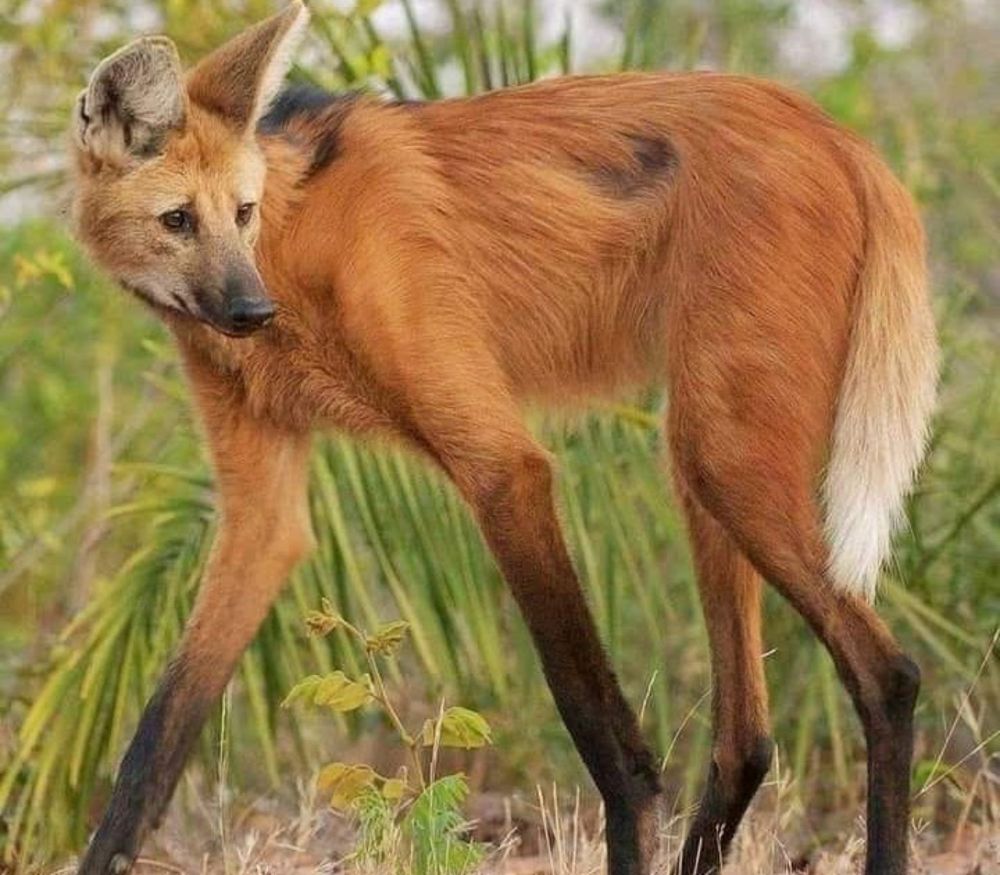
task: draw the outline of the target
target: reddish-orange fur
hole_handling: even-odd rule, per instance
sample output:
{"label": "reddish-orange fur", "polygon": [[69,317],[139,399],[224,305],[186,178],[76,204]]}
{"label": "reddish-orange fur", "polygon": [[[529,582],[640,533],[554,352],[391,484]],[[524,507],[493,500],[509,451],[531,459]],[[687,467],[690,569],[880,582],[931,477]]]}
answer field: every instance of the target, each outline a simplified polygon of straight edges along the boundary
{"label": "reddish-orange fur", "polygon": [[[703,355],[746,356],[745,394],[762,420],[772,413],[755,402],[754,375],[778,348],[796,382],[823,412],[809,428],[825,443],[843,362],[862,243],[862,221],[852,179],[854,164],[837,139],[845,138],[817,110],[771,85],[702,73],[695,76],[623,76],[550,82],[473,99],[414,107],[359,101],[340,126],[341,159],[296,191],[302,166],[285,141],[263,143],[270,164],[257,261],[281,310],[276,331],[293,339],[294,356],[275,356],[272,336],[228,342],[202,326],[177,324],[185,348],[200,348],[240,377],[254,412],[297,427],[334,426],[412,435],[412,416],[436,418],[434,398],[453,379],[472,407],[519,409],[524,402],[578,399],[663,379],[667,355],[684,335],[696,337]],[[599,172],[631,167],[628,133],[642,125],[677,148],[677,168],[654,178],[635,196],[620,199],[599,185]],[[200,127],[189,133],[208,171],[230,158]],[[361,375],[343,367],[344,351],[365,366]],[[323,388],[311,390],[317,371]]]}
{"label": "reddish-orange fur", "polygon": [[[142,276],[149,246],[157,244],[176,275],[193,284],[250,248],[278,315],[251,337],[233,339],[177,310],[162,311],[180,346],[214,456],[223,515],[219,542],[171,679],[140,728],[144,749],[166,750],[222,688],[289,571],[312,543],[304,490],[308,433],[320,427],[401,440],[439,464],[467,499],[536,639],[557,704],[609,807],[609,865],[614,873],[645,873],[653,848],[657,771],[600,646],[555,516],[549,460],[523,424],[527,405],[568,405],[654,383],[669,388],[668,434],[677,483],[688,517],[713,654],[716,736],[708,789],[677,870],[686,873],[713,871],[770,761],[759,610],[761,574],[786,595],[828,645],[866,726],[871,780],[869,875],[904,872],[909,714],[916,688],[912,670],[870,607],[831,586],[818,492],[844,381],[860,313],[871,313],[871,252],[892,249],[920,277],[922,241],[911,203],[870,150],[803,98],[772,83],[714,74],[629,75],[559,79],[464,100],[402,106],[364,97],[292,118],[282,130],[253,134],[261,80],[289,27],[287,13],[245,38],[236,55],[203,61],[189,82],[187,114],[153,162],[116,166],[81,149],[76,211],[79,232],[100,261],[119,276]],[[168,787],[124,780],[82,872],[101,872],[130,857],[169,797],[179,766],[170,765]],[[145,203],[174,192],[182,178],[205,229],[188,245],[135,230]],[[241,189],[251,188],[262,155],[267,171],[257,224],[234,234],[230,218]],[[214,93],[215,66],[246,59],[249,94]],[[906,344],[917,305],[902,297],[893,337]],[[123,814],[138,796],[148,811],[138,825]],[[317,167],[316,144],[327,138],[330,155]],[[137,756],[122,771],[136,774],[146,763]]]}

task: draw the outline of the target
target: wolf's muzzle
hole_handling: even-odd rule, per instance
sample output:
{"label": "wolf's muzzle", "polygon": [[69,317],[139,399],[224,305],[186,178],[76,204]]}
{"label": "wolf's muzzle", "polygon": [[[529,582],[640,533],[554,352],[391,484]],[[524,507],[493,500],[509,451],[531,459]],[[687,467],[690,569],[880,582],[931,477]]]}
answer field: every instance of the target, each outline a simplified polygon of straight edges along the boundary
{"label": "wolf's muzzle", "polygon": [[229,325],[236,334],[248,334],[263,327],[271,321],[275,313],[275,306],[269,298],[240,296],[228,300],[226,308]]}

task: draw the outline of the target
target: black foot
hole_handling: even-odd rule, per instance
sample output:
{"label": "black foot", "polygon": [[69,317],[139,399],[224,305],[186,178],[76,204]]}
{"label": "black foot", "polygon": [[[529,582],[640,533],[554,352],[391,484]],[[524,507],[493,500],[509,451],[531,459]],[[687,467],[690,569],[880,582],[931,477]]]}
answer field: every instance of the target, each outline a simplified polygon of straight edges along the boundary
{"label": "black foot", "polygon": [[101,829],[95,835],[79,867],[77,875],[126,875],[132,868],[138,855],[138,851],[123,850],[123,848],[132,845],[130,841],[106,837]]}

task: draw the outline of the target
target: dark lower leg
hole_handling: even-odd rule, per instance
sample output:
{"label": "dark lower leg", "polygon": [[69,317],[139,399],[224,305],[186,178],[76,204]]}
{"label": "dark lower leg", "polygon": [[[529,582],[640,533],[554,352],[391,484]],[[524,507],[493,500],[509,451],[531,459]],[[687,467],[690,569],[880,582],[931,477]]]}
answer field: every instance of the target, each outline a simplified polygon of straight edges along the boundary
{"label": "dark lower leg", "polygon": [[768,771],[772,760],[773,744],[769,737],[761,737],[753,750],[740,754],[738,761],[724,770],[714,760],[710,766],[705,788],[696,817],[689,828],[681,854],[675,866],[676,875],[701,875],[720,871],[739,824]]}
{"label": "dark lower leg", "polygon": [[879,706],[866,722],[866,735],[868,751],[868,799],[866,875],[904,875],[907,869],[910,798],[910,775],[913,752],[913,712],[919,688],[919,669],[907,656],[899,655],[892,659],[881,681],[881,691],[878,697]]}
{"label": "dark lower leg", "polygon": [[763,670],[760,625],[760,577],[723,530],[680,485],[688,520],[701,598],[712,654],[713,700],[713,754],[704,792],[675,868],[676,875],[701,875],[719,870],[740,822],[770,767],[773,746],[769,736],[766,686]]}
{"label": "dark lower leg", "polygon": [[810,624],[827,647],[863,725],[867,746],[868,782],[866,875],[905,875],[907,868],[910,797],[910,773],[913,748],[913,714],[919,687],[919,669],[900,649],[872,608],[857,598],[838,594],[823,579],[819,578],[810,586],[781,587],[783,592]]}
{"label": "dark lower leg", "polygon": [[636,716],[625,699],[603,649],[560,532],[552,499],[551,475],[545,457],[528,454],[513,460],[505,474],[497,478],[489,492],[473,497],[483,531],[512,590],[539,651],[543,669],[560,714],[604,800],[606,809],[609,870],[614,875],[641,875],[648,872],[655,841],[655,800],[660,792],[657,763],[642,739]]}
{"label": "dark lower leg", "polygon": [[646,873],[655,846],[656,832],[655,802],[660,792],[658,764],[642,738],[635,715],[623,695],[598,640],[588,610],[567,604],[551,612],[536,599],[517,599],[529,626],[541,657],[543,669],[558,710],[605,803],[609,867],[610,873]]}
{"label": "dark lower leg", "polygon": [[138,727],[120,766],[111,799],[97,831],[80,865],[79,875],[101,875],[127,872],[138,855],[145,835],[157,826],[170,800],[187,758],[214,703],[216,696],[196,690],[186,675],[183,660],[179,659],[170,666],[144,711]]}
{"label": "dark lower leg", "polygon": [[[913,742],[912,716],[919,684],[917,668],[903,653],[872,607],[858,597],[840,592],[824,573],[828,554],[811,479],[803,477],[798,485],[767,476],[767,472],[782,470],[785,459],[782,455],[763,455],[738,473],[729,472],[724,482],[711,479],[712,469],[704,467],[699,499],[724,526],[734,542],[764,578],[771,582],[804,618],[831,655],[863,725],[868,749],[868,802],[866,875],[906,875],[909,808],[909,776]],[[794,446],[784,449],[785,456],[794,456]]]}
{"label": "dark lower leg", "polygon": [[206,718],[224,690],[244,650],[264,618],[293,560],[279,550],[241,561],[231,559],[228,537],[214,554],[176,657],[172,662],[145,709],[118,772],[109,806],[82,862],[78,875],[118,875],[129,870],[147,834],[158,825]]}

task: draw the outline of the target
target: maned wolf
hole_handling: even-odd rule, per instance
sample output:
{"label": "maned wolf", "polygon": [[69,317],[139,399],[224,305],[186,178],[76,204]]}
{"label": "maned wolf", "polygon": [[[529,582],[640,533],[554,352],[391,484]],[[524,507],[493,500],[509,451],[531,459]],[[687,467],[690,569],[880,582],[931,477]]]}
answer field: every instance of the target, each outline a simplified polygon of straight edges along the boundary
{"label": "maned wolf", "polygon": [[526,404],[575,402],[653,382],[668,388],[667,434],[677,491],[688,519],[713,659],[715,742],[704,796],[675,869],[685,875],[715,871],[772,759],[760,626],[761,579],[774,584],[826,644],[863,723],[868,751],[867,875],[902,875],[906,869],[912,717],[920,676],[868,603],[922,453],[936,385],[936,341],[927,295],[922,229],[909,196],[874,152],[802,97],[768,82],[714,74],[567,77],[465,99],[406,104],[297,89],[277,94],[308,13],[298,1],[219,48],[185,75],[167,38],[141,38],[100,63],[74,114],[75,230],[98,263],[164,319],[179,346],[214,460],[222,525],[182,642],[123,759],[107,812],[80,867],[86,875],[126,872],[163,813],[200,728],[293,566],[311,549],[306,472],[310,432],[321,427],[399,439],[439,466],[468,502],[534,637],[554,700],[606,805],[609,872],[647,874],[657,837],[658,768],[601,646],[558,523],[549,457],[522,424]]}

